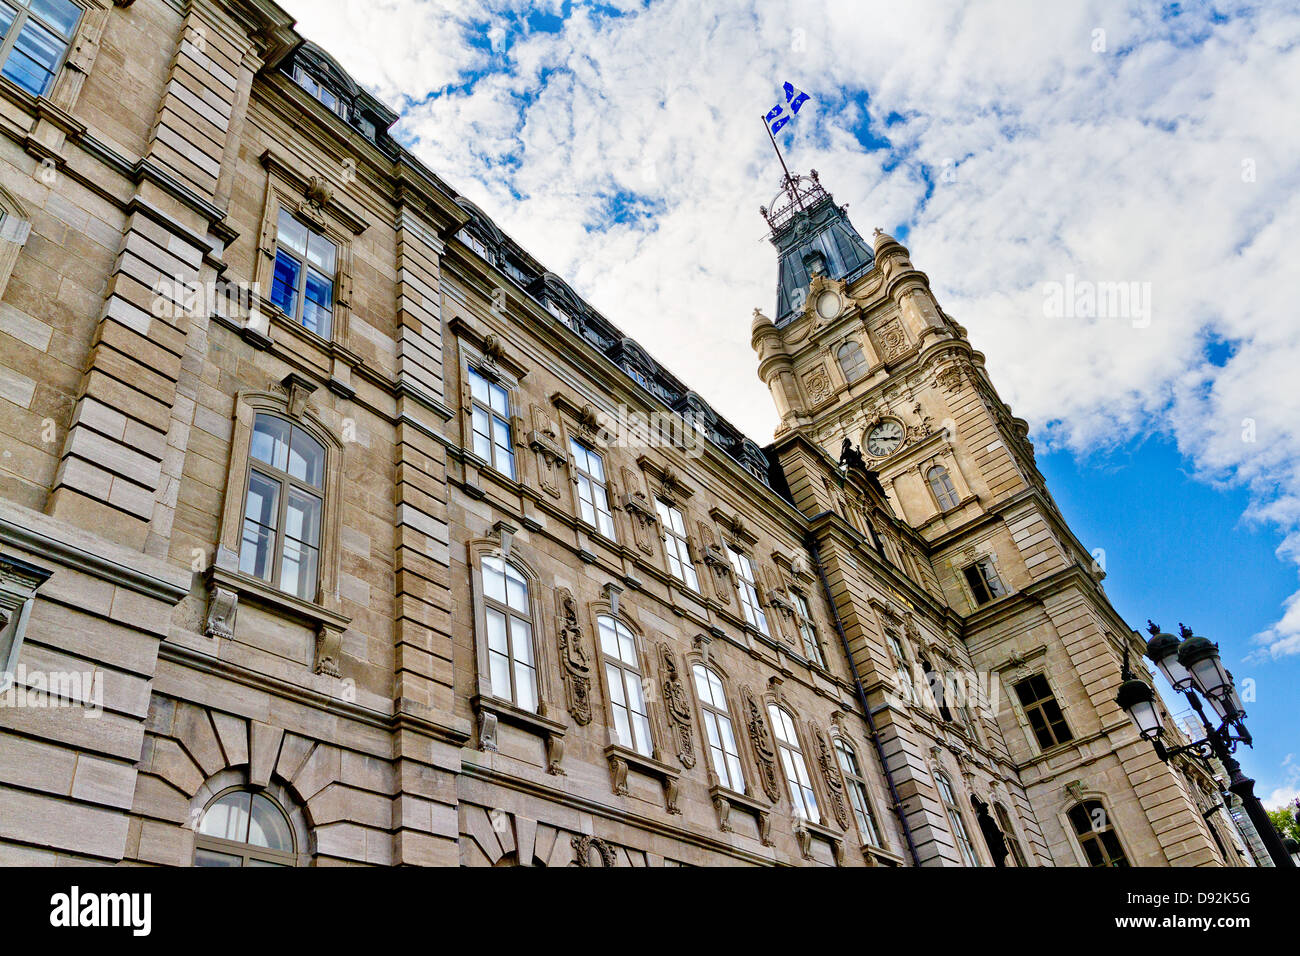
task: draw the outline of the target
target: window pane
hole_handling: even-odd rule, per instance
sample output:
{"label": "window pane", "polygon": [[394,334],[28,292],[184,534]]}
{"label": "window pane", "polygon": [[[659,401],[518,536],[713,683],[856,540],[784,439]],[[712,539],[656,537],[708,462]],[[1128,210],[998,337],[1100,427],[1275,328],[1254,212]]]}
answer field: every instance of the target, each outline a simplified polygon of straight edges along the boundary
{"label": "window pane", "polygon": [[707,702],[711,703],[711,694],[707,677],[706,672],[703,667],[697,664],[693,668],[693,673],[697,695],[699,696],[702,702]]}
{"label": "window pane", "polygon": [[313,232],[308,238],[306,254],[309,262],[327,276],[331,277],[335,274],[336,260],[336,245],[331,241]]}
{"label": "window pane", "polygon": [[277,243],[294,251],[300,255],[305,255],[307,246],[308,230],[306,226],[284,210],[281,210],[278,218]]}
{"label": "window pane", "polygon": [[618,641],[610,618],[602,617],[599,621],[599,627],[602,652],[607,655],[619,659]]}
{"label": "window pane", "polygon": [[261,794],[254,794],[252,802],[252,815],[247,842],[253,845],[286,852],[293,852],[293,842],[289,824],[283,814],[273,802]]}
{"label": "window pane", "polygon": [[286,537],[281,565],[280,589],[308,600],[315,600],[317,591],[317,570],[318,552],[316,548]]}
{"label": "window pane", "polygon": [[515,666],[516,704],[521,708],[535,713],[537,709],[537,703],[535,685],[535,672],[533,668],[525,664],[516,662]]}
{"label": "window pane", "polygon": [[240,572],[269,581],[271,576],[274,541],[274,531],[260,527],[256,522],[245,519],[240,554]]}
{"label": "window pane", "polygon": [[489,652],[489,674],[493,695],[505,699],[512,699],[511,670],[509,658],[504,654]]}
{"label": "window pane", "polygon": [[328,337],[331,329],[333,297],[333,282],[309,268],[306,280],[302,319],[302,325],[309,330],[323,337]]}
{"label": "window pane", "polygon": [[638,663],[634,639],[629,631],[625,627],[618,625],[617,630],[619,641],[620,657],[627,664],[636,669]]}
{"label": "window pane", "polygon": [[612,664],[606,663],[606,674],[611,700],[616,706],[625,707],[626,703],[626,698],[624,690],[622,672],[619,668]]}
{"label": "window pane", "polygon": [[291,476],[318,488],[322,487],[325,451],[322,445],[300,428],[294,427],[292,431],[287,471]]}
{"label": "window pane", "polygon": [[281,470],[287,470],[291,426],[287,421],[271,416],[258,414],[255,418],[250,448],[250,456]]}
{"label": "window pane", "polygon": [[285,527],[286,535],[299,542],[313,547],[319,545],[321,508],[321,499],[291,486],[287,505]]}
{"label": "window pane", "polygon": [[16,17],[16,11],[4,4],[0,4],[0,36],[6,33]]}
{"label": "window pane", "polygon": [[529,612],[529,603],[527,585],[523,578],[511,567],[507,565],[507,603],[514,609],[525,613]]}
{"label": "window pane", "polygon": [[506,600],[506,593],[504,569],[503,563],[499,558],[487,556],[482,558],[481,563],[484,592],[486,597],[504,604]]}
{"label": "window pane", "polygon": [[301,264],[287,253],[282,250],[277,252],[273,275],[271,302],[292,318],[296,313],[297,291],[301,270]]}
{"label": "window pane", "polygon": [[499,385],[493,383],[489,383],[490,406],[492,410],[503,416],[508,416],[509,412],[509,404],[508,391]]}
{"label": "window pane", "polygon": [[531,627],[529,623],[521,619],[512,617],[510,621],[512,639],[511,643],[514,659],[530,666],[533,664],[533,649]]}
{"label": "window pane", "polygon": [[79,8],[68,0],[31,0],[30,7],[35,12],[45,21],[65,36],[70,38],[79,17]]}
{"label": "window pane", "polygon": [[195,854],[194,865],[198,867],[239,867],[241,863],[241,857],[205,849],[197,849]]}
{"label": "window pane", "polygon": [[205,812],[198,831],[205,835],[245,843],[248,834],[250,793],[246,791],[236,791],[223,796],[209,807]]}
{"label": "window pane", "polygon": [[40,95],[45,92],[66,46],[64,40],[29,18],[22,28],[3,70],[4,74],[35,95]]}
{"label": "window pane", "polygon": [[482,402],[485,406],[489,404],[488,383],[475,369],[469,368],[468,370],[471,388],[471,395],[474,401]]}
{"label": "window pane", "polygon": [[653,753],[648,718],[643,714],[635,715],[633,726],[636,739],[635,748],[639,753],[648,756]]}
{"label": "window pane", "polygon": [[506,627],[506,617],[498,611],[488,608],[485,617],[489,650],[508,656],[509,650]]}
{"label": "window pane", "polygon": [[250,470],[248,492],[244,517],[266,528],[274,530],[277,522],[279,483],[255,470]]}

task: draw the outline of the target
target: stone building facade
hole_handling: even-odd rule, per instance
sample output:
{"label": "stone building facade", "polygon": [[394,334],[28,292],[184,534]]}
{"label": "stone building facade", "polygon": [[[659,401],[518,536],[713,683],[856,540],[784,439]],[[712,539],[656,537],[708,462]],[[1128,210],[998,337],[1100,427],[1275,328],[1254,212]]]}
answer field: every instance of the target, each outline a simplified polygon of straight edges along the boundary
{"label": "stone building facade", "polygon": [[14,0],[0,55],[0,657],[0,861],[7,863],[553,865],[1224,865],[1223,814],[1201,814],[1215,788],[1195,767],[1161,764],[1113,703],[1123,654],[1142,645],[1107,602],[1093,561],[1067,527],[1035,467],[1025,425],[999,400],[963,328],[941,310],[901,244],[881,233],[869,247],[815,180],[791,180],[769,219],[779,260],[778,315],[754,315],[753,345],[783,422],[766,448],[747,438],[390,136],[394,114],[358,86],[270,0]]}

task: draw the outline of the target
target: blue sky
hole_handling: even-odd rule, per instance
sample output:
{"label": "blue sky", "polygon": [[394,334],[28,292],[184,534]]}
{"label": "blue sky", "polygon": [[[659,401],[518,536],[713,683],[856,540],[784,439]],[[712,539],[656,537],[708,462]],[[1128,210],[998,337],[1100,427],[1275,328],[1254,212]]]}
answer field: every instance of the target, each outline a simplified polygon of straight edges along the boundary
{"label": "blue sky", "polygon": [[[773,309],[774,260],[757,207],[771,201],[781,175],[760,120],[787,79],[814,98],[780,137],[792,169],[815,168],[865,236],[878,225],[905,240],[945,310],[967,327],[1003,397],[1029,422],[1049,484],[1084,543],[1107,551],[1107,592],[1130,624],[1187,622],[1220,642],[1234,672],[1258,684],[1250,722],[1258,744],[1242,761],[1268,796],[1300,793],[1300,720],[1286,693],[1300,677],[1300,321],[1300,123],[1300,10],[1294,5],[1235,2],[1160,4],[1089,0],[1044,9],[1034,0],[894,3],[857,0],[738,0],[722,5],[683,0],[524,3],[520,0],[287,0],[302,29],[401,114],[400,140],[757,441],[766,442],[777,421],[748,344],[752,308]],[[1053,318],[1045,303],[1051,283],[1133,282],[1149,296],[1145,316]]]}

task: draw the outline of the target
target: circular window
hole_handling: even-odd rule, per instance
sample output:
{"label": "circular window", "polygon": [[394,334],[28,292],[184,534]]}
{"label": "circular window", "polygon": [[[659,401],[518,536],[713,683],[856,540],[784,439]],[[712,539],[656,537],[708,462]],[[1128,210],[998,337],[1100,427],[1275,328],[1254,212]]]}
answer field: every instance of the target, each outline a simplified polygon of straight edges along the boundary
{"label": "circular window", "polygon": [[245,789],[234,789],[220,794],[205,809],[195,839],[195,865],[221,867],[258,866],[293,866],[296,862],[293,830],[285,813],[276,802],[264,794]]}
{"label": "circular window", "polygon": [[831,319],[838,315],[841,309],[841,304],[839,296],[835,292],[829,291],[825,291],[820,294],[816,301],[816,309],[819,315],[825,319]]}

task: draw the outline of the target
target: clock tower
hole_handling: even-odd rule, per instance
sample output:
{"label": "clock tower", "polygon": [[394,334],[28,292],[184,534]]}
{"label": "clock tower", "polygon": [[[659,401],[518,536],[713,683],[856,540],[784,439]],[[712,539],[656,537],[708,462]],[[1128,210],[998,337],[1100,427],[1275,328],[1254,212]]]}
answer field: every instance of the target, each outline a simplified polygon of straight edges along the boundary
{"label": "clock tower", "polygon": [[[1028,426],[1000,398],[965,328],[942,309],[905,246],[878,228],[869,247],[813,173],[786,177],[777,201],[762,210],[779,257],[776,311],[771,318],[756,309],[751,339],[780,417],[774,447],[796,505],[808,516],[851,659],[875,717],[885,766],[899,794],[898,810],[915,838],[922,863],[960,860],[961,841],[947,813],[944,780],[961,779],[970,797],[1015,808],[1032,853],[1044,863],[1071,865],[1087,861],[1072,820],[1099,807],[1133,864],[1212,864],[1219,856],[1193,795],[1205,774],[1161,763],[1114,701],[1125,651],[1140,661],[1144,645],[1112,608],[1102,588],[1103,568],[1070,530],[1037,469]],[[899,671],[954,672],[984,691],[945,702],[969,706],[974,718],[964,722],[954,706],[926,707],[907,703]]]}

